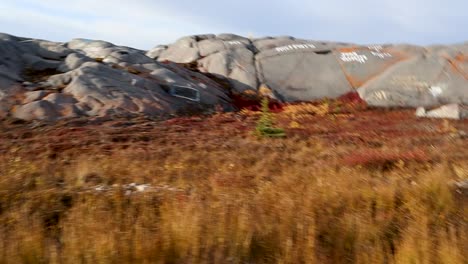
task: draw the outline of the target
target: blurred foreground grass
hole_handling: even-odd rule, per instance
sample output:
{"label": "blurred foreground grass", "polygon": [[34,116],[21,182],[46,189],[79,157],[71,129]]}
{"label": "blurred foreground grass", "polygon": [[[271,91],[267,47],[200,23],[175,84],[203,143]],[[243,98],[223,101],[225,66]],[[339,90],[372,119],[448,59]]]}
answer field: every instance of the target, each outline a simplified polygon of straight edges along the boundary
{"label": "blurred foreground grass", "polygon": [[[249,140],[233,138],[223,146],[214,147],[207,144],[200,144],[188,149],[175,146],[163,147],[158,151],[138,156],[130,150],[104,156],[96,155],[82,156],[71,162],[25,159],[8,154],[0,158],[0,259],[2,263],[467,263],[468,255],[467,199],[450,188],[449,181],[467,179],[467,162],[408,162],[384,169],[380,167],[349,167],[336,165],[337,158],[326,147],[311,140]],[[132,182],[149,184],[155,188],[140,192],[124,190],[121,186]]]}

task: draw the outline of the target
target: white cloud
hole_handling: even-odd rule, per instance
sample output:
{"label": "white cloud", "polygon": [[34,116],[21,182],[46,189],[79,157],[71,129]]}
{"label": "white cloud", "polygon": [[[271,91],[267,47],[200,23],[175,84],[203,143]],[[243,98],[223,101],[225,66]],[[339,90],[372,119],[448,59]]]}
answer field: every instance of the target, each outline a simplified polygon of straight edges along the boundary
{"label": "white cloud", "polygon": [[373,1],[369,0],[355,0],[351,1],[333,0],[329,0],[318,3],[312,1],[296,0],[290,0],[289,4],[292,8],[292,13],[300,14],[305,17],[311,17],[319,19],[323,21],[329,21],[334,23],[339,22],[345,27],[348,23],[353,24],[370,24],[379,21],[384,21],[399,28],[404,31],[411,32],[440,32],[446,30],[449,25],[445,24],[447,18],[459,17],[463,17],[465,11],[468,6],[460,1],[440,0],[377,0]]}
{"label": "white cloud", "polygon": [[228,32],[247,35],[252,31],[256,36],[271,35],[293,35],[297,37],[354,42],[358,43],[367,42],[412,42],[418,44],[426,44],[430,42],[447,42],[464,41],[468,32],[462,25],[468,24],[464,13],[468,6],[463,0],[329,0],[317,2],[308,0],[260,0],[256,1],[240,0],[221,3],[216,0],[144,0],[122,1],[100,0],[15,0],[3,2],[0,11],[0,31],[22,36],[48,39],[56,41],[67,41],[72,38],[79,37],[105,40],[118,44],[147,49],[158,44],[170,43],[185,35]]}
{"label": "white cloud", "polygon": [[[57,41],[67,41],[66,37],[70,38],[79,37],[101,39],[119,44],[148,49],[155,45],[171,42],[182,36],[199,33],[205,33],[214,28],[212,24],[202,18],[169,9],[162,5],[157,5],[147,1],[142,1],[138,4],[130,2],[116,3],[111,1],[87,0],[74,1],[70,3],[66,1],[48,0],[33,4],[31,0],[26,0],[21,7],[14,3],[4,5],[0,12],[0,31],[9,32],[13,34],[28,34],[27,37],[50,38]],[[10,26],[14,24],[16,28],[3,28],[2,24]]]}

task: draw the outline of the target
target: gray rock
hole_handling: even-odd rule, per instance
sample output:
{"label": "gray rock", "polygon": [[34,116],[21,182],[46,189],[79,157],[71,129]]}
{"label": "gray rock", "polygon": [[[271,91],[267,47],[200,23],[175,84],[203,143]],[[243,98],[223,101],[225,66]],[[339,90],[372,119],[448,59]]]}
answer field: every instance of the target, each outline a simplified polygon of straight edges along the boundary
{"label": "gray rock", "polygon": [[226,50],[226,48],[223,40],[217,39],[210,39],[206,40],[200,41],[198,45],[200,54],[203,58],[214,53]]}
{"label": "gray rock", "polygon": [[188,63],[193,62],[199,59],[200,58],[200,54],[199,53],[198,48],[191,47],[169,46],[169,48],[163,51],[162,51],[157,60],[160,61],[170,61],[178,63]]}
{"label": "gray rock", "polygon": [[[143,71],[147,70],[148,71],[153,71],[155,70],[165,68],[160,65],[161,64],[156,63],[152,62],[154,63],[148,63],[140,65],[141,67],[145,69],[146,70],[141,70]],[[135,66],[134,64],[133,66]]]}
{"label": "gray rock", "polygon": [[176,83],[179,78],[180,80],[180,76],[179,76],[174,72],[166,68],[160,68],[152,71],[150,74],[154,79],[158,80],[162,83],[165,84],[169,84]]}
{"label": "gray rock", "polygon": [[205,57],[214,53],[230,50],[243,49],[250,49],[250,42],[248,41],[244,41],[243,39],[237,40],[230,40],[212,39],[209,39],[198,42],[198,44],[199,52],[202,57]]}
{"label": "gray rock", "polygon": [[285,101],[304,101],[325,98],[335,98],[353,90],[346,77],[338,61],[333,53],[319,54],[315,53],[315,46],[299,46],[295,48],[282,49],[259,53],[256,57],[257,67],[260,82],[265,84],[275,92],[277,97]]}
{"label": "gray rock", "polygon": [[273,49],[279,47],[291,45],[296,44],[307,44],[300,41],[298,41],[292,37],[282,37],[278,38],[272,38],[260,39],[253,42],[254,47],[255,46],[257,50],[262,51]]}
{"label": "gray rock", "polygon": [[4,33],[0,33],[0,41],[17,41],[21,40],[21,38],[11,35]]}
{"label": "gray rock", "polygon": [[94,59],[100,58],[103,59],[112,52],[112,47],[115,47],[112,43],[99,40],[78,39],[74,39],[66,44],[69,49],[80,51],[87,56]]}
{"label": "gray rock", "polygon": [[[182,77],[183,73],[180,72],[176,74],[169,69],[161,70],[159,73],[153,72],[146,78],[118,70],[99,63],[87,62],[76,70],[69,73],[72,77],[72,80],[62,92],[72,95],[80,104],[80,109],[86,110],[86,115],[106,115],[110,110],[115,109],[124,113],[143,113],[153,115],[157,114],[174,112],[181,108],[185,107],[187,102],[171,95],[162,85],[182,87],[186,87],[199,90],[201,103],[212,105],[222,102],[225,98],[224,92],[217,88],[213,87],[204,87],[200,85]],[[160,81],[160,79],[168,78],[169,75],[173,76],[171,82]]]}
{"label": "gray rock", "polygon": [[105,63],[112,64],[117,64],[123,62],[125,62],[129,64],[141,64],[150,63],[154,62],[154,60],[143,54],[139,52],[134,50],[129,50],[121,49],[119,50],[115,50],[113,51],[103,59],[104,64]]}
{"label": "gray rock", "polygon": [[45,96],[49,94],[49,92],[44,90],[40,90],[38,91],[26,92],[24,95],[25,97],[23,101],[23,104],[27,104],[32,102],[40,100],[45,97]]}
{"label": "gray rock", "polygon": [[81,104],[81,109],[89,109],[87,115],[106,115],[109,110],[116,108],[124,111],[135,112],[141,111],[150,114],[155,114],[160,109],[166,107],[165,102],[158,104],[153,99],[159,96],[158,92],[164,94],[156,85],[151,90],[139,89],[132,85],[132,79],[138,79],[138,77],[109,67],[98,63],[91,62],[87,62],[77,69],[70,73],[73,77],[72,80],[63,91],[75,97]]}
{"label": "gray rock", "polygon": [[[364,46],[349,43],[314,41],[285,36],[252,39],[232,34],[198,35],[184,37],[169,45],[160,45],[148,51],[144,51],[99,40],[76,39],[63,43],[17,37],[0,33],[0,116],[14,115],[30,119],[56,120],[62,118],[77,116],[102,116],[142,113],[150,115],[176,112],[189,108],[208,109],[220,104],[224,109],[232,109],[228,94],[245,92],[268,96],[285,102],[321,99],[325,97],[336,98],[348,92],[357,90],[360,96],[370,105],[383,107],[433,107],[452,104],[468,105],[468,42],[452,45],[434,45],[426,47],[403,44],[370,45]],[[439,116],[454,117],[456,110],[449,107],[426,112],[423,108],[417,110],[420,116]],[[226,79],[230,86],[228,90],[200,72]],[[187,64],[192,70],[175,63]],[[464,115],[464,109],[459,107],[460,115]],[[39,88],[45,91],[30,92]],[[54,74],[56,70],[63,74]],[[260,83],[264,89],[259,89]]]}
{"label": "gray rock", "polygon": [[72,78],[72,74],[66,73],[64,74],[58,74],[50,76],[45,82],[39,83],[42,88],[46,88],[54,90],[59,90],[71,82]]}
{"label": "gray rock", "polygon": [[17,99],[17,95],[20,94],[24,91],[21,86],[20,86],[15,82],[10,79],[1,77],[0,75],[0,118],[7,117],[10,113],[10,111],[16,103]]}
{"label": "gray rock", "polygon": [[33,55],[44,59],[53,60],[61,60],[65,58],[68,54],[72,52],[71,50],[64,46],[64,44],[42,40],[32,39],[28,40],[24,40],[17,42],[23,51]]}
{"label": "gray rock", "polygon": [[57,120],[60,116],[57,110],[53,104],[47,101],[40,100],[42,101],[36,101],[23,105],[16,107],[12,114],[16,118],[27,120],[43,120],[52,121]]}
{"label": "gray rock", "polygon": [[162,51],[159,56],[157,61],[170,61],[178,63],[188,63],[196,61],[200,58],[197,42],[197,37],[192,36],[188,37],[185,37],[178,40],[174,44],[170,45],[167,49]]}
{"label": "gray rock", "polygon": [[92,59],[82,54],[78,53],[70,53],[66,58],[64,62],[59,66],[58,70],[62,72],[72,71],[73,70],[79,68],[84,62],[88,62],[93,60]]}
{"label": "gray rock", "polygon": [[357,89],[372,79],[386,71],[388,68],[402,60],[402,58],[400,54],[393,52],[389,52],[380,45],[373,45],[366,47],[349,47],[336,49],[336,56],[348,80],[354,89]]}
{"label": "gray rock", "polygon": [[4,37],[4,39],[0,40],[0,77],[7,78],[16,81],[22,81],[21,72],[23,71],[24,65],[23,61],[21,57],[23,53],[14,38],[10,38]]}
{"label": "gray rock", "polygon": [[147,52],[146,55],[147,56],[152,59],[156,59],[160,56],[163,51],[167,49],[167,46],[165,45],[159,45],[155,47]]}
{"label": "gray rock", "polygon": [[234,34],[224,33],[223,34],[219,34],[215,37],[218,39],[226,41],[238,41],[242,42],[246,44],[250,44],[251,43],[250,39],[249,39],[245,37]]}
{"label": "gray rock", "polygon": [[[358,89],[360,96],[371,105],[387,107],[392,106],[408,107],[429,106],[434,106],[448,102],[459,102],[461,99],[454,90],[466,91],[465,87],[454,86],[447,82],[441,81],[440,76],[448,75],[452,78],[456,77],[456,73],[447,72],[448,63],[446,59],[432,55],[430,56],[417,56],[412,59],[400,62],[392,66],[373,80],[367,83]],[[465,93],[461,91],[460,96]]]}
{"label": "gray rock", "polygon": [[61,62],[59,61],[49,60],[29,54],[23,54],[23,56],[22,57],[27,68],[32,69],[30,70],[40,71],[48,69],[56,69],[60,66]]}
{"label": "gray rock", "polygon": [[258,85],[256,67],[255,69],[254,54],[250,50],[239,48],[238,49],[228,50],[211,55],[199,61],[199,66],[201,71],[227,77],[234,91],[241,93],[247,90],[256,90]]}
{"label": "gray rock", "polygon": [[4,78],[5,80],[7,79],[11,81],[21,82],[24,80],[18,75],[20,74],[16,72],[11,70],[4,65],[0,65],[0,78]]}
{"label": "gray rock", "polygon": [[43,100],[48,101],[54,104],[54,105],[73,104],[77,103],[77,100],[73,98],[74,97],[68,94],[56,93],[51,93],[43,98]]}

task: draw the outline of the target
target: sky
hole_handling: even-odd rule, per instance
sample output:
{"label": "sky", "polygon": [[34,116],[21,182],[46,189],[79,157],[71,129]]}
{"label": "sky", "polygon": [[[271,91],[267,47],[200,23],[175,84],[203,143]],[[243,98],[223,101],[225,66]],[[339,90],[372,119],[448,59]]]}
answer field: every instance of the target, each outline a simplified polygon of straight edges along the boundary
{"label": "sky", "polygon": [[0,0],[0,32],[19,36],[65,42],[75,38],[101,39],[120,45],[124,45],[142,49],[149,49],[159,44],[169,44],[181,37],[188,35],[212,33],[233,33],[249,37],[282,36],[286,35],[313,40],[338,41],[363,44],[406,43],[423,45],[436,44],[452,44],[468,41],[468,0],[325,0],[321,1],[313,0],[257,0],[134,0],[130,1],[88,0]]}

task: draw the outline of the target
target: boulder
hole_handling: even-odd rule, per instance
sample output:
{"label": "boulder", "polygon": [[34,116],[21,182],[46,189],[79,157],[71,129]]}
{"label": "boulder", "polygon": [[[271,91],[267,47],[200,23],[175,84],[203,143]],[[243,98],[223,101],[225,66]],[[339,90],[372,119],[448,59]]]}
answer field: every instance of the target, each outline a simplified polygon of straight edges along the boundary
{"label": "boulder", "polygon": [[49,69],[56,69],[60,66],[61,62],[59,61],[49,60],[30,54],[23,54],[22,58],[27,68],[28,69],[36,71],[41,71]]}
{"label": "boulder", "polygon": [[[376,106],[387,107],[395,106],[402,107],[434,106],[450,102],[457,103],[466,100],[467,92],[467,86],[458,84],[456,80],[460,74],[447,70],[451,67],[446,59],[429,53],[428,55],[418,56],[412,58],[395,64],[372,80],[358,89],[359,94],[368,104]],[[462,82],[467,84],[466,80]]]}
{"label": "boulder", "polygon": [[61,60],[65,58],[68,54],[73,51],[69,49],[62,43],[57,43],[43,40],[31,39],[29,40],[23,40],[18,42],[18,44],[24,52],[44,59],[51,60]]}
{"label": "boulder", "polygon": [[286,102],[297,101],[305,101],[326,98],[335,98],[351,91],[352,87],[348,81],[342,69],[333,52],[318,52],[314,45],[300,44],[293,44],[298,46],[292,46],[285,48],[267,50],[256,55],[257,71],[260,82],[265,84],[272,89],[278,98]]}
{"label": "boulder", "polygon": [[13,117],[25,120],[41,120],[52,121],[56,120],[60,117],[58,112],[55,106],[51,103],[47,101],[39,100],[41,101],[36,101],[19,106],[16,107],[13,112]]}
{"label": "boulder", "polygon": [[167,49],[167,46],[165,45],[157,45],[157,46],[148,51],[145,55],[149,57],[149,58],[156,59],[160,56],[163,51]]}
{"label": "boulder", "polygon": [[65,44],[68,48],[74,50],[79,51],[85,55],[91,58],[95,59],[104,58],[112,52],[112,47],[115,47],[112,43],[104,41],[99,40],[79,39],[74,39],[69,42]]}
{"label": "boulder", "polygon": [[200,56],[205,57],[212,54],[219,52],[228,51],[234,51],[237,49],[251,49],[251,44],[249,40],[241,39],[224,40],[220,39],[209,39],[198,42],[198,45]]}
{"label": "boulder", "polygon": [[66,43],[18,37],[0,33],[0,117],[12,115],[25,119],[55,120],[73,116],[148,115],[173,114],[187,109],[207,110],[220,106],[226,110],[232,110],[230,94],[248,94],[254,96],[267,96],[283,102],[307,101],[325,98],[336,98],[354,90],[370,105],[380,107],[424,107],[418,110],[418,115],[456,117],[455,105],[434,109],[442,104],[468,105],[468,43],[424,46],[401,44],[370,45],[298,39],[290,36],[251,39],[233,34],[186,36],[169,45],[158,45],[148,51],[120,46],[102,40],[74,39]]}
{"label": "boulder", "polygon": [[199,61],[199,66],[201,71],[222,76],[228,78],[233,90],[236,92],[241,93],[247,90],[256,90],[258,85],[254,57],[254,53],[247,49],[243,48],[237,48],[239,49],[227,50],[211,55]]}
{"label": "boulder", "polygon": [[0,78],[2,77],[8,79],[16,81],[22,81],[21,72],[23,71],[24,65],[23,61],[21,57],[23,53],[19,47],[19,46],[13,37],[6,37],[10,35],[4,34],[3,39],[0,39]]}
{"label": "boulder", "polygon": [[12,107],[14,103],[10,98],[14,93],[14,89],[11,88],[15,86],[15,82],[8,78],[2,77],[0,74],[0,118],[3,118],[9,115],[10,108]]}
{"label": "boulder", "polygon": [[273,49],[277,47],[286,46],[294,44],[301,44],[303,43],[299,43],[292,37],[280,37],[278,38],[270,38],[258,39],[253,41],[253,44],[257,50],[262,51]]}
{"label": "boulder", "polygon": [[158,61],[170,61],[178,63],[188,63],[196,61],[200,58],[197,41],[198,37],[194,36],[185,37],[178,40],[173,44],[166,49],[161,52],[158,58]]}
{"label": "boulder", "polygon": [[40,90],[38,91],[26,92],[24,95],[24,97],[23,104],[27,104],[32,102],[40,100],[45,97],[45,96],[49,94],[49,92],[44,90]]}
{"label": "boulder", "polygon": [[353,89],[357,89],[372,79],[386,71],[388,68],[404,59],[399,53],[388,51],[382,46],[375,45],[364,47],[357,46],[347,47],[342,47],[335,50],[338,60],[345,74]]}
{"label": "boulder", "polygon": [[85,62],[93,61],[92,60],[92,59],[80,53],[71,53],[66,57],[64,62],[59,66],[58,70],[62,72],[66,72],[74,70],[78,68]]}
{"label": "boulder", "polygon": [[103,60],[104,63],[111,64],[118,64],[122,62],[124,62],[130,64],[130,65],[135,64],[140,64],[151,63],[155,61],[149,57],[145,55],[141,52],[134,50],[116,49],[108,54]]}

